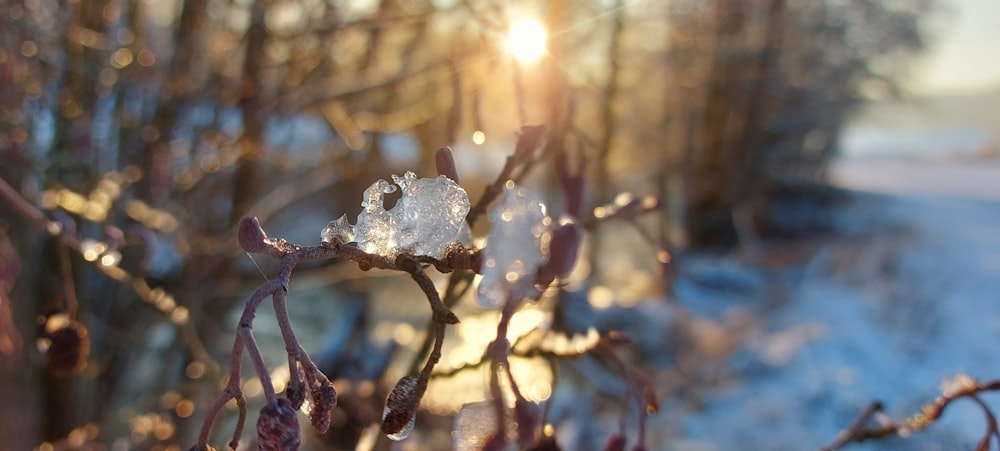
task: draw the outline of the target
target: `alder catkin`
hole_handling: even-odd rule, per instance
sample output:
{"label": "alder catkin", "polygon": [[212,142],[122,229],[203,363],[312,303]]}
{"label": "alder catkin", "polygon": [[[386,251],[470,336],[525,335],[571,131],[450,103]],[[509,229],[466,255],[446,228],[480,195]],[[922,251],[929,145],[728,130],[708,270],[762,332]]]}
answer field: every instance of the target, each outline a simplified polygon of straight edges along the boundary
{"label": "alder catkin", "polygon": [[297,410],[303,406],[306,395],[305,383],[303,382],[301,378],[294,378],[288,382],[285,392],[285,397],[289,400],[292,407]]}
{"label": "alder catkin", "polygon": [[296,411],[289,400],[284,398],[280,398],[275,401],[270,402],[261,409],[257,424],[259,447],[261,451],[291,451],[298,450],[301,443],[301,438]]}
{"label": "alder catkin", "polygon": [[314,428],[321,434],[326,432],[329,428],[331,420],[331,412],[337,404],[337,394],[335,389],[329,381],[325,381],[315,385],[311,390],[311,395],[313,403],[312,409],[310,412],[310,420]]}
{"label": "alder catkin", "polygon": [[392,440],[402,440],[408,436],[414,425],[416,410],[420,401],[420,394],[418,390],[418,376],[409,375],[400,379],[387,398],[383,412],[382,423],[383,432]]}

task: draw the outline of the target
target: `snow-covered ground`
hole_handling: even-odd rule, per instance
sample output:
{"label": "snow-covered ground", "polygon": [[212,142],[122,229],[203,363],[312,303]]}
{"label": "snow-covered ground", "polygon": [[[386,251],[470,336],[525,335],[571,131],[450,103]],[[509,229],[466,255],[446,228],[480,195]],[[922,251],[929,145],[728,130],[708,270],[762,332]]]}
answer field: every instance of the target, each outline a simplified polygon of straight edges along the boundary
{"label": "snow-covered ground", "polygon": [[[656,427],[681,427],[682,440],[668,444],[669,449],[708,450],[809,450],[828,444],[872,399],[884,401],[888,417],[898,422],[918,412],[921,405],[939,395],[941,381],[962,372],[983,380],[1000,379],[1000,359],[996,358],[1000,335],[1000,158],[974,160],[853,156],[836,163],[832,179],[837,186],[858,192],[855,200],[837,212],[841,231],[832,240],[824,241],[802,271],[791,277],[786,301],[769,311],[749,340],[749,346],[730,363],[731,381],[700,393],[701,409],[678,408],[653,420]],[[987,426],[978,406],[965,399],[948,408],[941,420],[919,435],[848,446],[860,450],[972,450]],[[688,288],[680,291],[681,301],[702,299],[711,294]],[[984,400],[1000,412],[1000,395],[984,395]]]}
{"label": "snow-covered ground", "polygon": [[909,159],[897,157],[879,157],[872,156],[844,159],[835,164],[831,172],[832,182],[836,185],[858,190],[906,196],[921,196],[1000,201],[1000,158],[964,158],[960,159],[930,158]]}

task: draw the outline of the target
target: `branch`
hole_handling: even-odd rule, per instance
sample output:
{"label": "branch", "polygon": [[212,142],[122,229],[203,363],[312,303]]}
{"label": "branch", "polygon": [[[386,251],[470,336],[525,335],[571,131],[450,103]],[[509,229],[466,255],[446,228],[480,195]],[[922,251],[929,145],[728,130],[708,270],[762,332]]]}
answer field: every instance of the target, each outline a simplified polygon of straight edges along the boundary
{"label": "branch", "polygon": [[995,417],[992,412],[978,396],[981,392],[996,391],[1000,390],[1000,379],[983,383],[964,374],[958,374],[944,384],[941,395],[932,402],[925,404],[917,414],[899,423],[890,423],[872,428],[864,427],[873,414],[882,409],[882,404],[876,401],[870,404],[862,412],[849,426],[839,433],[832,443],[821,448],[820,451],[831,451],[840,449],[850,443],[883,438],[895,435],[906,435],[912,432],[921,432],[938,420],[948,406],[957,399],[970,398],[982,408],[987,421],[987,430],[976,449],[986,451],[992,438],[997,438],[1000,442],[1000,435]]}
{"label": "branch", "polygon": [[[489,205],[502,193],[506,182],[514,177],[514,170],[520,166],[527,166],[535,159],[534,152],[541,144],[547,128],[545,125],[526,126],[521,126],[521,132],[517,140],[514,153],[508,156],[503,167],[494,182],[487,186],[480,198],[467,215],[467,223],[472,227],[479,216],[485,213]],[[527,170],[522,170],[518,177],[522,177]]]}

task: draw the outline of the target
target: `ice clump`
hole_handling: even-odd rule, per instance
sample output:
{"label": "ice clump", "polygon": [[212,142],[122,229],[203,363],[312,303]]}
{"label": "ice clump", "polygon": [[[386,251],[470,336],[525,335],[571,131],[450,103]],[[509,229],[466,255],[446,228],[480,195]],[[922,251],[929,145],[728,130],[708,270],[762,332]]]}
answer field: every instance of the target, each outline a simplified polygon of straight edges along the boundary
{"label": "ice clump", "polygon": [[332,242],[334,238],[338,239],[343,243],[349,243],[354,241],[354,226],[349,223],[345,214],[339,218],[328,223],[321,233],[321,238],[323,242],[328,243]]}
{"label": "ice clump", "polygon": [[399,245],[397,239],[398,227],[395,215],[390,211],[386,211],[383,206],[383,195],[396,192],[397,187],[380,178],[363,192],[362,211],[358,214],[355,230],[355,238],[361,249],[369,253],[392,257],[399,253]]}
{"label": "ice clump", "polygon": [[448,247],[458,241],[466,225],[466,217],[470,209],[470,203],[466,191],[448,177],[441,175],[435,178],[425,178],[417,179],[413,172],[406,172],[402,177],[392,176],[395,183],[401,188],[403,195],[391,212],[397,216],[399,247],[416,255],[425,255],[440,259],[444,257]]}
{"label": "ice clump", "polygon": [[492,308],[502,305],[507,298],[519,300],[533,294],[535,275],[539,267],[547,261],[552,219],[546,215],[545,205],[508,180],[501,199],[489,212],[489,217],[492,228],[488,236],[487,245],[483,251],[483,271],[478,290],[478,300],[481,307]]}
{"label": "ice clump", "polygon": [[[393,258],[403,252],[440,259],[444,257],[449,246],[459,241],[466,228],[465,218],[470,208],[469,198],[464,189],[446,176],[418,179],[414,173],[408,171],[402,176],[392,176],[395,185],[380,179],[364,191],[362,206],[363,210],[358,216],[356,226],[351,226],[344,217],[329,223],[320,235],[324,242],[331,242],[335,237],[344,242],[357,242],[360,248],[366,252]],[[397,185],[401,192],[401,197],[393,208],[388,211],[384,209],[383,196],[397,191]]]}

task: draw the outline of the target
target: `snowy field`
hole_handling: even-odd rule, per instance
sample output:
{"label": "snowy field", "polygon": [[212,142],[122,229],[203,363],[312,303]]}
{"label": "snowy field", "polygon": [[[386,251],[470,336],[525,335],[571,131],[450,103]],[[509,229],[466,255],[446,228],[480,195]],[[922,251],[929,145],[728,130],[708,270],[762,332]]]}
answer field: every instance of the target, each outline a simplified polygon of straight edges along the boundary
{"label": "snowy field", "polygon": [[[787,301],[773,308],[750,335],[749,346],[730,363],[731,381],[701,393],[701,409],[674,409],[654,420],[654,427],[673,428],[681,421],[683,439],[665,446],[674,450],[810,450],[828,444],[871,400],[883,401],[889,418],[898,422],[918,412],[921,405],[939,395],[941,382],[960,372],[982,380],[1000,379],[1000,359],[996,359],[1000,335],[1000,159],[969,159],[877,157],[854,156],[836,163],[831,179],[836,186],[856,192],[856,199],[837,212],[838,234],[830,241],[822,243],[801,272],[789,278]],[[859,450],[972,450],[987,426],[977,405],[964,399],[949,407],[939,422],[907,439],[895,438],[846,447]],[[702,288],[679,287],[681,302],[702,302],[713,295]],[[1000,411],[1000,395],[987,394],[982,399]],[[741,301],[752,302],[753,296],[729,301],[736,309]],[[743,269],[751,279],[757,270],[747,266]]]}

